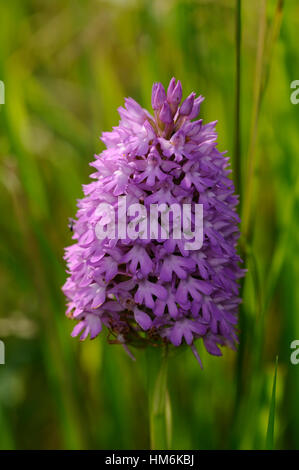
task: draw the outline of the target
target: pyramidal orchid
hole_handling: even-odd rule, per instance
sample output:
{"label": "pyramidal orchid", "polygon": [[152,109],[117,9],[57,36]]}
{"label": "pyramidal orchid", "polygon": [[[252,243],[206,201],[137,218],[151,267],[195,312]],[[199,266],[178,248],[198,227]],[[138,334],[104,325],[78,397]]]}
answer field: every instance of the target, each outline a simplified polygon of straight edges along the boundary
{"label": "pyramidal orchid", "polygon": [[[237,341],[236,327],[238,320],[238,279],[244,275],[236,249],[239,234],[238,225],[240,221],[236,211],[238,198],[234,193],[234,185],[229,176],[229,159],[217,149],[215,122],[205,124],[197,119],[203,98],[192,93],[182,102],[182,83],[172,78],[166,92],[161,83],[154,83],[152,91],[152,115],[131,98],[125,99],[125,106],[119,108],[120,122],[111,132],[103,132],[102,139],[107,148],[90,164],[94,169],[91,183],[83,186],[84,198],[79,201],[77,215],[72,227],[75,243],[65,250],[69,276],[62,290],[69,300],[67,315],[77,322],[71,335],[94,339],[102,330],[103,326],[109,331],[109,342],[121,344],[131,356],[128,346],[153,345],[177,346],[189,345],[200,363],[195,344],[200,339],[211,355],[222,355],[219,346],[227,345],[234,348]],[[190,206],[190,225],[195,229],[192,233],[196,237],[195,206],[202,206],[202,242],[198,249],[190,248],[182,238],[174,236],[177,220],[173,216],[171,229],[165,230],[159,212],[156,221],[160,233],[154,238],[151,229],[143,228],[144,219],[152,217],[151,208],[162,204],[162,212],[173,205],[182,208],[185,204]],[[115,219],[111,207],[119,220],[120,202],[125,198],[127,207],[142,207],[142,215],[128,210],[126,223],[111,234],[107,229]]]}

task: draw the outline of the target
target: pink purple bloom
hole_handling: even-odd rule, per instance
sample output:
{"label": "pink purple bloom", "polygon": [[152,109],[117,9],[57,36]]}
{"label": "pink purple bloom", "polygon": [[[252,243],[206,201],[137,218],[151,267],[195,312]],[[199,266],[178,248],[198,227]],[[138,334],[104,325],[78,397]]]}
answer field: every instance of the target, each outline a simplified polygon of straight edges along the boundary
{"label": "pink purple bloom", "polygon": [[[110,342],[122,343],[127,351],[127,345],[154,344],[189,345],[199,360],[194,341],[201,338],[209,354],[222,355],[219,346],[227,345],[233,348],[237,341],[236,327],[238,319],[238,280],[245,273],[239,266],[241,260],[235,249],[239,236],[238,225],[240,221],[236,211],[238,201],[232,181],[229,177],[229,159],[217,149],[215,123],[203,124],[202,120],[196,120],[203,98],[191,93],[182,103],[182,84],[173,78],[166,92],[161,83],[155,83],[152,92],[153,116],[131,98],[125,99],[125,108],[119,108],[120,122],[112,131],[103,133],[102,139],[107,148],[90,164],[96,170],[91,176],[93,182],[83,186],[84,198],[79,201],[76,219],[73,223],[73,238],[77,241],[66,249],[68,279],[62,289],[68,299],[67,315],[77,322],[72,334],[83,339],[96,337],[104,326],[108,329]],[[204,241],[201,250],[186,250],[181,240],[169,239],[131,238],[99,239],[94,229],[98,223],[105,224],[109,222],[109,214],[97,212],[98,205],[104,202],[116,207],[119,196],[126,196],[130,203],[142,203],[148,212],[150,204],[203,204]]]}

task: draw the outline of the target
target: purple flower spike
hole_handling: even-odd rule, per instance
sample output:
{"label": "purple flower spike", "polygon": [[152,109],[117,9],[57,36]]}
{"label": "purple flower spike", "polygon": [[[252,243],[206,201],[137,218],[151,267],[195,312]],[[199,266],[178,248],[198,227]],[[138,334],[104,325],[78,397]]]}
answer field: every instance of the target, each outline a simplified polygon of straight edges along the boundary
{"label": "purple flower spike", "polygon": [[[72,221],[73,245],[66,248],[65,258],[67,263],[68,278],[62,289],[68,299],[67,316],[77,322],[71,334],[83,340],[97,337],[104,328],[109,331],[108,342],[121,344],[130,357],[134,358],[127,346],[166,345],[176,347],[189,346],[201,366],[201,361],[196,346],[199,339],[209,354],[217,356],[222,354],[220,346],[235,348],[237,341],[238,307],[240,303],[238,280],[244,275],[236,249],[239,236],[237,210],[238,198],[234,193],[234,185],[230,178],[229,159],[217,149],[215,122],[206,124],[196,119],[204,97],[191,93],[179,107],[182,96],[181,83],[172,78],[166,93],[162,84],[154,83],[152,94],[153,116],[131,98],[126,99],[124,107],[119,108],[120,122],[112,131],[103,133],[102,139],[107,148],[92,162],[92,182],[83,186],[84,196],[78,203],[76,219]],[[203,210],[201,245],[192,248],[182,237],[175,236],[176,230],[182,226],[182,220],[175,215],[174,207],[184,210],[186,206],[191,207],[188,218],[191,227],[196,221],[196,207],[200,206]],[[168,230],[163,221],[166,214],[173,225]],[[152,216],[152,206],[159,205],[160,215]],[[148,221],[155,223],[154,227],[146,225]],[[171,203],[172,211],[167,211]]]}

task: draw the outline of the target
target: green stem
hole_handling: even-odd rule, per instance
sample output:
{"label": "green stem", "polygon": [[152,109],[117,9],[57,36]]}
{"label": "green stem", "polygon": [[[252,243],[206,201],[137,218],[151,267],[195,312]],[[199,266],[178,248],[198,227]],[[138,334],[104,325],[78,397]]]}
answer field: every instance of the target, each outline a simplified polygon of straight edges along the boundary
{"label": "green stem", "polygon": [[246,177],[247,183],[242,206],[242,230],[245,243],[248,242],[249,233],[252,213],[252,202],[254,177],[256,158],[256,146],[258,130],[258,122],[261,102],[264,66],[264,53],[267,28],[267,17],[266,12],[267,0],[262,0],[260,7],[259,26],[257,50],[256,61],[255,78],[253,94],[253,105],[249,143],[249,148],[247,160],[247,166]]}
{"label": "green stem", "polygon": [[251,226],[254,201],[253,202],[254,188],[254,175],[256,167],[256,147],[258,132],[258,124],[262,101],[269,78],[270,73],[271,61],[273,54],[274,48],[278,38],[282,21],[284,0],[277,0],[277,5],[269,35],[269,39],[267,42],[267,0],[261,0],[260,21],[258,39],[256,63],[255,83],[254,88],[253,105],[251,129],[250,134],[246,176],[247,185],[244,192],[244,199],[242,207],[242,235],[246,244],[250,244],[252,236],[252,231]]}
{"label": "green stem", "polygon": [[149,347],[147,351],[148,392],[149,394],[149,410],[150,432],[150,445],[152,450],[164,450],[170,448],[171,420],[170,404],[167,389],[167,347],[163,348],[155,348]]}

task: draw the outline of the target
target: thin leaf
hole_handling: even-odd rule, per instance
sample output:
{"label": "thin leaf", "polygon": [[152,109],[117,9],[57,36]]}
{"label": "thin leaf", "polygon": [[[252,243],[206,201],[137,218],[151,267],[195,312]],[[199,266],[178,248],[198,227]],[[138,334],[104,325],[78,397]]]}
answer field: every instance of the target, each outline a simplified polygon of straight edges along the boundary
{"label": "thin leaf", "polygon": [[269,413],[268,424],[266,439],[266,449],[269,450],[273,450],[274,448],[274,435],[275,415],[276,393],[276,386],[277,372],[278,360],[278,356],[276,356],[276,360],[274,377],[273,382],[272,393],[270,407]]}

